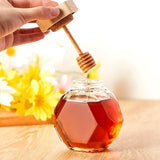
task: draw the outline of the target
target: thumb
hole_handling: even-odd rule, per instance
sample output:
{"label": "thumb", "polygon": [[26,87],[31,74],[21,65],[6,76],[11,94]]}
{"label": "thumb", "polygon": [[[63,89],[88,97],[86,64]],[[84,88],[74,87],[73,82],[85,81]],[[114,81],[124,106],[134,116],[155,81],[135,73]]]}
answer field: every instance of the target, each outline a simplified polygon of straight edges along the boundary
{"label": "thumb", "polygon": [[30,8],[24,9],[20,9],[21,11],[22,16],[25,23],[36,20],[42,20],[56,18],[59,14],[60,12],[58,8],[51,7],[41,6],[39,7]]}

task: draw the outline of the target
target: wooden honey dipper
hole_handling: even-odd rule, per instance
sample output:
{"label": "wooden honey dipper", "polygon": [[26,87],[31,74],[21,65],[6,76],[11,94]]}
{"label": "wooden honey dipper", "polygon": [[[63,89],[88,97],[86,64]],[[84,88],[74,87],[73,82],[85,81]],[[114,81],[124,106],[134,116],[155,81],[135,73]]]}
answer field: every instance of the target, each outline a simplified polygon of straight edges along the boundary
{"label": "wooden honey dipper", "polygon": [[66,1],[56,7],[60,9],[60,13],[58,17],[54,19],[50,20],[45,20],[37,21],[37,23],[42,31],[43,32],[45,32],[50,29],[54,32],[62,28],[63,28],[65,32],[71,41],[73,45],[77,51],[79,55],[79,57],[77,57],[77,62],[79,66],[84,73],[86,73],[92,68],[96,65],[94,60],[92,56],[87,52],[83,53],[75,40],[70,32],[66,26],[67,24],[73,20],[73,13],[74,13],[78,10],[76,6],[72,0],[68,0]]}

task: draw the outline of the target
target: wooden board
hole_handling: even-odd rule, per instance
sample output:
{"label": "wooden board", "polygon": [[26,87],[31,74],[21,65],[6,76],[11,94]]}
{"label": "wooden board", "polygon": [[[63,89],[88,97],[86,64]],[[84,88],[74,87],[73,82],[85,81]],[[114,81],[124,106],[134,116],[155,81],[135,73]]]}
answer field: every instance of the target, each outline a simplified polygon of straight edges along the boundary
{"label": "wooden board", "polygon": [[160,160],[160,129],[159,125],[160,119],[160,101],[140,100],[121,100],[120,103],[124,117],[124,123],[118,137],[110,146],[107,151],[99,153],[91,153],[77,152],[69,150],[59,139],[54,129],[54,125],[35,125],[31,126],[9,127],[0,127],[0,160],[63,160]]}
{"label": "wooden board", "polygon": [[33,125],[48,124],[53,124],[53,118],[49,119],[46,121],[37,120],[33,117],[35,116],[19,116],[14,112],[16,111],[10,111],[10,112],[3,110],[5,109],[0,109],[0,127],[9,126],[16,126],[29,125]]}

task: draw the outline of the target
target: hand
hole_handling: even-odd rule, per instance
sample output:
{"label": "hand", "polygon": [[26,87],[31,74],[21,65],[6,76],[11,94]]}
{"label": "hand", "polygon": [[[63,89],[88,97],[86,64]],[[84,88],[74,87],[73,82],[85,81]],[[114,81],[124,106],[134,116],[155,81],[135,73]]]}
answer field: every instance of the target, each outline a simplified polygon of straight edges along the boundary
{"label": "hand", "polygon": [[57,7],[57,3],[53,1],[47,0],[0,0],[0,51],[6,49],[10,47],[19,45],[36,41],[43,39],[46,33],[42,33],[40,29],[37,27],[38,28],[25,29],[21,29],[20,27],[29,22],[35,21],[37,20],[52,19],[58,16],[59,14],[59,9],[55,8],[56,5]]}

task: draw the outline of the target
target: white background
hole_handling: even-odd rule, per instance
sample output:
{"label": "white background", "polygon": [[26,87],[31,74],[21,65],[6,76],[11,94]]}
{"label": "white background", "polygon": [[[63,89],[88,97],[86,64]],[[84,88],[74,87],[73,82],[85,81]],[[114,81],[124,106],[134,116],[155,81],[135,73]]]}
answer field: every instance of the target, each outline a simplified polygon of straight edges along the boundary
{"label": "white background", "polygon": [[[74,20],[67,26],[70,30],[79,44],[83,51],[89,51],[97,61],[101,59],[100,78],[104,81],[106,86],[119,98],[153,99],[160,99],[160,0],[93,0],[95,1],[87,0],[73,0],[79,9],[79,11],[74,14]],[[75,58],[77,54],[70,42],[62,30],[60,30],[55,33],[51,33],[43,40],[30,45],[32,49],[29,50],[32,51],[54,54],[58,58],[61,54],[58,50],[54,50],[54,45],[50,45],[55,42],[63,45],[63,65],[62,69],[76,70],[80,71],[76,63]],[[25,47],[29,47],[29,45],[24,45],[22,50],[24,53]],[[64,1],[57,1],[60,3]]]}

